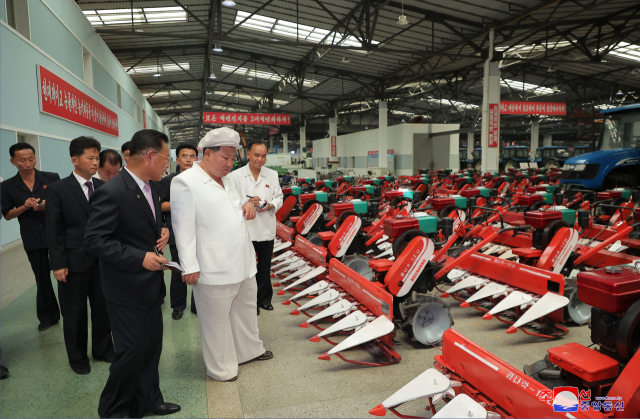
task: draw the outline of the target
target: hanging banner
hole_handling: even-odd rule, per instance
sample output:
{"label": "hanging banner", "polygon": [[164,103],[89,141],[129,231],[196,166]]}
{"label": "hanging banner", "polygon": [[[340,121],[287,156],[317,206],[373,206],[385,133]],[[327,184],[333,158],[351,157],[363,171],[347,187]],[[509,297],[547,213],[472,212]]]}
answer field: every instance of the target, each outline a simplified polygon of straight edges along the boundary
{"label": "hanging banner", "polygon": [[489,104],[489,118],[488,143],[488,147],[498,147],[499,135],[499,126],[500,104]]}
{"label": "hanging banner", "polygon": [[336,140],[337,142],[336,136],[331,136],[331,157],[336,157],[337,155],[337,147]]}
{"label": "hanging banner", "polygon": [[500,101],[500,114],[507,114],[532,115],[566,115],[566,103],[548,102],[532,102],[510,101]]}
{"label": "hanging banner", "polygon": [[144,110],[142,110],[143,127],[145,129],[147,128],[146,115],[146,111]]}
{"label": "hanging banner", "polygon": [[276,114],[254,113],[239,113],[217,112],[203,112],[203,119],[204,123],[219,124],[237,124],[258,125],[262,125],[266,124],[271,125],[291,125],[291,115],[287,114]]}
{"label": "hanging banner", "polygon": [[117,137],[119,136],[118,125],[118,115],[114,112],[42,66],[37,65],[37,70],[39,97],[40,112],[55,116],[80,125]]}

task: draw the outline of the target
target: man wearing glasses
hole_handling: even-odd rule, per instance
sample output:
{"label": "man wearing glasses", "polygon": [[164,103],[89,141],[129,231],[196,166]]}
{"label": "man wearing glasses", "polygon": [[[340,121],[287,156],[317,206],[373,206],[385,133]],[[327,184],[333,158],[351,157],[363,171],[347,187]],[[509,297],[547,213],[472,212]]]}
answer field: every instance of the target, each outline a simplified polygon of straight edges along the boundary
{"label": "man wearing glasses", "polygon": [[[182,143],[176,148],[177,163],[179,167],[179,171],[173,174],[164,177],[159,183],[159,193],[161,201],[161,207],[166,225],[169,229],[170,233],[169,243],[172,260],[180,265],[180,261],[173,231],[171,218],[170,187],[172,181],[176,176],[192,167],[194,162],[198,160],[198,150],[195,145]],[[181,273],[177,271],[172,271],[170,290],[170,296],[171,306],[173,310],[172,317],[175,320],[180,320],[186,307],[187,303],[188,288],[186,283],[183,282]],[[191,302],[191,312],[197,314],[194,297],[192,291]]]}

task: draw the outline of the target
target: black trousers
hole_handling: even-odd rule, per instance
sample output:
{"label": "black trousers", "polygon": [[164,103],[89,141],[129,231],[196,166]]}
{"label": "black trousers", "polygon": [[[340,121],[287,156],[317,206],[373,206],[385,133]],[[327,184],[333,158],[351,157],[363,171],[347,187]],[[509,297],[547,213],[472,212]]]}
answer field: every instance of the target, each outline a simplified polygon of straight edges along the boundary
{"label": "black trousers", "polygon": [[274,245],[274,240],[269,241],[260,241],[262,242],[253,241],[253,246],[258,258],[256,280],[258,288],[257,295],[257,304],[260,305],[271,304],[273,294],[273,290],[270,278],[270,272],[271,262]]}
{"label": "black trousers", "polygon": [[164,402],[159,386],[159,378],[158,367],[162,348],[163,324],[161,308],[162,297],[152,305],[125,306],[112,303],[107,300],[106,305],[112,329],[114,343],[116,351],[116,360],[111,364],[109,377],[101,395],[98,408],[99,417],[121,417],[125,415],[140,418],[145,412],[149,412],[155,409]]}
{"label": "black trousers", "polygon": [[99,265],[96,261],[93,268],[83,272],[69,273],[65,282],[58,282],[58,294],[63,320],[64,339],[70,365],[75,366],[87,365],[89,361],[87,356],[88,336],[88,319],[87,298],[91,306],[92,354],[94,358],[102,358],[115,354],[111,334],[111,328],[100,281]]}
{"label": "black trousers", "polygon": [[[186,309],[186,304],[188,292],[188,285],[182,281],[182,274],[176,271],[172,271],[171,275],[170,294],[171,308],[183,311]],[[171,254],[172,261],[180,264],[178,251],[176,245],[169,245]],[[196,313],[197,311],[192,289],[191,300],[191,311]]]}
{"label": "black trousers", "polygon": [[48,253],[48,248],[29,251],[25,251],[32,268],[35,278],[37,286],[37,316],[41,324],[46,325],[58,322],[60,318],[60,311],[52,283]]}

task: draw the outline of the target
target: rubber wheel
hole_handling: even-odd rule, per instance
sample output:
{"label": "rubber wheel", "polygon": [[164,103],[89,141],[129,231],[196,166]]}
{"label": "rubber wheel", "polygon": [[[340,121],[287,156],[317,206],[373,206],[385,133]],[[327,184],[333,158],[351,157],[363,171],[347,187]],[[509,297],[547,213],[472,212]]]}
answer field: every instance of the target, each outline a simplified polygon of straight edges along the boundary
{"label": "rubber wheel", "polygon": [[365,193],[361,191],[357,193],[354,198],[357,199],[364,199],[365,195]]}
{"label": "rubber wheel", "polygon": [[561,228],[566,227],[572,227],[564,221],[560,220],[553,221],[544,229],[542,237],[542,247],[545,248],[547,247],[555,235]]}
{"label": "rubber wheel", "polygon": [[545,162],[545,168],[548,169],[554,168],[559,166],[559,164],[557,160],[553,159],[550,159]]}
{"label": "rubber wheel", "polygon": [[481,167],[481,162],[477,162],[475,165],[475,170],[480,171],[482,166]]}
{"label": "rubber wheel", "polygon": [[426,233],[422,232],[423,231],[412,229],[414,230],[408,230],[404,232],[398,237],[394,239],[392,247],[394,257],[397,259],[402,253],[406,247],[414,238],[419,237],[427,237]]}
{"label": "rubber wheel", "polygon": [[346,211],[342,213],[338,216],[338,217],[335,224],[337,230],[348,216],[354,215],[358,216],[358,214],[354,211]]}
{"label": "rubber wheel", "polygon": [[640,347],[640,301],[636,301],[625,313],[618,327],[617,336],[616,340],[617,344],[618,353],[623,360],[630,360]]}
{"label": "rubber wheel", "polygon": [[449,205],[439,211],[438,214],[438,218],[441,219],[448,216],[452,211],[459,209],[457,206],[453,205]]}
{"label": "rubber wheel", "polygon": [[473,164],[469,163],[466,163],[465,166],[465,168],[470,169],[472,169],[473,168]]}
{"label": "rubber wheel", "polygon": [[318,203],[320,203],[316,200],[312,199],[305,202],[302,207],[302,214],[306,213],[306,212],[313,204]]}
{"label": "rubber wheel", "polygon": [[536,211],[538,210],[543,206],[548,204],[543,201],[540,201],[536,202],[530,207],[530,211]]}
{"label": "rubber wheel", "polygon": [[512,160],[507,160],[504,164],[503,169],[504,171],[508,171],[510,169],[517,169],[516,162]]}

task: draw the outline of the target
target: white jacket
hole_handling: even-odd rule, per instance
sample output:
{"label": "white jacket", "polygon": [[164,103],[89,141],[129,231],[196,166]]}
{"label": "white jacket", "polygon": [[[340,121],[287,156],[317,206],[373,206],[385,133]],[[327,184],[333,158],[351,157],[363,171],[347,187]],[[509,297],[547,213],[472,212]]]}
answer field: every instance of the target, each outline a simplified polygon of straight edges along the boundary
{"label": "white jacket", "polygon": [[254,179],[248,163],[245,166],[230,173],[227,177],[234,181],[236,187],[241,197],[241,201],[245,202],[249,200],[248,196],[259,196],[261,200],[265,200],[275,206],[271,210],[258,213],[257,211],[255,222],[248,222],[251,239],[258,242],[274,240],[276,235],[276,220],[275,213],[282,207],[283,201],[283,194],[279,182],[278,172],[263,166],[257,180]]}
{"label": "white jacket", "polygon": [[186,274],[200,272],[199,282],[208,285],[224,285],[238,283],[257,274],[255,253],[242,211],[242,204],[247,201],[242,200],[233,182],[226,177],[222,179],[224,185],[224,189],[200,167],[200,162],[195,162],[192,169],[186,171],[175,177],[171,183],[171,206],[172,224],[181,264]]}

